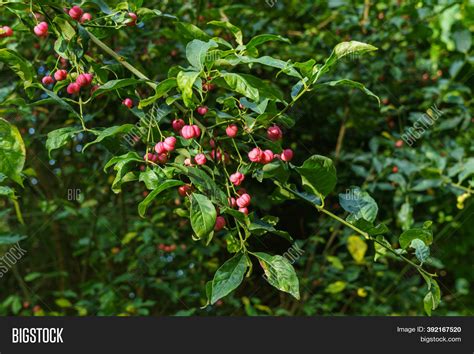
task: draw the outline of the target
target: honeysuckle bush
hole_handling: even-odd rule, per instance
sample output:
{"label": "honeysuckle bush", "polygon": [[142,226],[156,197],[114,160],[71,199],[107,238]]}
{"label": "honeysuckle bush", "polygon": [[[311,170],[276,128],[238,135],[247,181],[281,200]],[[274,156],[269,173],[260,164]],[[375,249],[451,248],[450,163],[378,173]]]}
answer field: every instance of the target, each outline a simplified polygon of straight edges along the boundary
{"label": "honeysuckle bush", "polygon": [[[299,100],[306,96],[325,97],[338,85],[363,90],[355,95],[377,110],[375,95],[361,84],[341,77],[331,78],[341,61],[375,50],[373,46],[357,41],[346,41],[336,46],[329,58],[320,60],[309,59],[283,61],[264,54],[267,46],[276,42],[279,48],[291,48],[287,39],[278,35],[260,35],[244,41],[242,31],[227,21],[211,21],[204,31],[186,22],[178,22],[169,15],[130,4],[97,8],[91,4],[80,4],[92,17],[81,22],[78,9],[65,14],[62,6],[46,2],[33,11],[41,15],[24,25],[25,40],[43,43],[63,58],[52,58],[49,51],[43,56],[45,72],[37,77],[33,66],[21,58],[24,54],[10,48],[2,52],[4,60],[21,76],[26,94],[38,105],[57,105],[57,111],[71,119],[56,130],[49,131],[45,146],[54,155],[79,135],[88,141],[80,150],[86,152],[94,149],[114,155],[104,167],[116,170],[111,190],[118,193],[129,184],[144,183],[149,193],[139,204],[137,213],[146,218],[178,192],[182,194],[175,214],[190,220],[195,242],[191,244],[190,236],[185,242],[188,247],[217,248],[229,258],[217,270],[213,279],[205,286],[209,304],[214,304],[237,287],[246,275],[251,277],[255,265],[261,265],[268,283],[299,298],[298,278],[287,258],[265,252],[260,243],[271,235],[291,240],[289,233],[278,229],[278,219],[265,213],[269,201],[301,200],[360,236],[347,238],[350,253],[358,263],[365,253],[366,240],[373,241],[377,263],[389,258],[400,259],[421,274],[428,286],[424,304],[428,313],[438,305],[440,298],[439,288],[433,274],[422,267],[429,260],[429,247],[433,239],[430,222],[415,227],[407,221],[399,237],[400,249],[385,240],[389,229],[377,221],[378,208],[374,199],[357,187],[341,186],[340,205],[350,214],[345,218],[334,215],[327,203],[336,185],[336,172],[332,160],[321,155],[305,156],[304,151],[289,148],[296,143],[287,138],[298,128],[291,113]],[[159,74],[150,75],[148,65],[141,65],[139,60],[128,62],[108,46],[108,37],[119,35],[153,18],[168,23],[170,30],[182,34],[184,62],[179,66],[164,67]],[[101,126],[94,123],[104,108],[122,103],[136,118],[120,124]],[[19,181],[23,164],[22,159],[4,171],[11,179]],[[346,282],[336,281],[326,288],[327,293],[336,296],[346,287]],[[4,126],[14,146],[22,146],[13,126],[5,122]],[[272,197],[259,193],[260,186],[275,185]],[[16,95],[8,104],[19,106],[26,103]],[[12,10],[22,14],[30,6],[17,4]],[[342,269],[336,258],[327,258],[335,269]],[[172,246],[162,245],[162,252],[176,251]],[[305,162],[292,164],[293,153]],[[49,35],[45,37],[44,25],[37,28],[41,22],[47,23]],[[262,79],[262,67],[267,78],[270,72],[271,81]],[[363,297],[365,289],[360,289],[359,296]],[[371,78],[369,73],[361,79]],[[334,231],[327,229],[326,236]]]}

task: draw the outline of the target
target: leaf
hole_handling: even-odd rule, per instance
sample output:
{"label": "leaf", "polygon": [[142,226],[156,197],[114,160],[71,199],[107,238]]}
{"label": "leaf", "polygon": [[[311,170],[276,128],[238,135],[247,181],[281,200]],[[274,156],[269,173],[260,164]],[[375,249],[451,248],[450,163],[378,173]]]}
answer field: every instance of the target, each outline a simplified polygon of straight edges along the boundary
{"label": "leaf", "polygon": [[295,168],[301,177],[303,186],[308,192],[316,194],[323,199],[332,191],[336,184],[337,179],[336,174],[336,170],[331,159],[318,155],[313,155],[304,162],[302,166]]}
{"label": "leaf", "polygon": [[142,80],[135,79],[129,78],[125,79],[119,79],[107,81],[105,84],[100,86],[92,95],[92,97],[96,97],[104,93],[115,90],[125,87],[139,84],[145,82]]}
{"label": "leaf", "polygon": [[433,237],[432,233],[430,229],[418,228],[413,228],[408,230],[407,230],[402,233],[399,238],[399,242],[400,246],[402,249],[406,249],[411,243],[414,239],[418,239],[422,240],[428,247],[432,242],[433,241]]}
{"label": "leaf", "polygon": [[258,35],[254,37],[246,44],[246,48],[249,49],[254,48],[266,42],[271,41],[279,41],[289,43],[291,43],[289,39],[286,38],[279,35],[269,34],[261,34],[263,35]]}
{"label": "leaf", "polygon": [[330,284],[326,287],[325,292],[332,294],[336,294],[342,292],[346,287],[346,282],[342,281],[337,281]]}
{"label": "leaf", "polygon": [[177,86],[177,82],[176,78],[168,78],[168,79],[161,81],[155,88],[155,93],[154,95],[140,101],[139,106],[138,106],[140,109],[154,103],[157,100],[164,96],[173,88]]}
{"label": "leaf", "polygon": [[240,45],[243,45],[243,38],[242,31],[237,27],[229,22],[221,21],[212,21],[208,22],[209,25],[213,25],[219,27],[225,28],[231,31],[235,38],[237,43]]}
{"label": "leaf", "polygon": [[76,34],[74,27],[72,27],[68,20],[66,18],[59,16],[55,16],[53,22],[59,27],[60,31],[62,37],[68,41],[71,41]]}
{"label": "leaf", "polygon": [[265,278],[271,285],[280,290],[290,294],[299,300],[300,296],[299,289],[299,282],[295,271],[293,267],[287,259],[279,255],[272,256],[262,252],[251,253],[258,258],[259,262],[265,273]]}
{"label": "leaf", "polygon": [[0,245],[6,245],[15,244],[20,241],[27,238],[23,235],[0,235]]}
{"label": "leaf", "polygon": [[347,247],[350,253],[354,260],[358,263],[362,263],[364,259],[364,257],[368,247],[366,243],[360,236],[356,235],[351,235],[353,236],[349,236],[347,243]]}
{"label": "leaf", "polygon": [[360,90],[369,96],[370,96],[376,99],[380,107],[380,98],[371,91],[368,89],[361,83],[347,79],[341,79],[341,80],[325,82],[320,85],[327,85],[332,87],[337,86],[346,86],[356,88]]}
{"label": "leaf", "polygon": [[272,225],[261,219],[255,219],[250,225],[249,227],[249,231],[260,236],[263,235],[268,232],[272,233],[281,237],[289,241],[293,240],[291,236],[288,232],[284,231],[278,230]]}
{"label": "leaf", "polygon": [[113,126],[105,129],[101,131],[95,140],[86,144],[83,149],[83,153],[90,145],[96,144],[111,136],[118,135],[116,134],[123,133],[127,133],[134,128],[134,124],[125,124],[123,125],[117,126]]}
{"label": "leaf", "polygon": [[390,244],[383,236],[379,235],[375,237],[377,242],[374,243],[375,253],[374,257],[374,261],[376,261],[380,258],[386,255],[387,251],[392,248]]}
{"label": "leaf", "polygon": [[182,181],[169,179],[165,181],[159,185],[156,189],[152,190],[147,196],[138,206],[138,212],[141,217],[145,217],[146,211],[148,207],[152,200],[153,200],[162,192],[170,188],[180,186],[184,184]]}
{"label": "leaf", "polygon": [[62,308],[67,308],[72,306],[71,302],[68,299],[64,298],[60,298],[55,300],[56,305]]}
{"label": "leaf", "polygon": [[378,208],[377,204],[373,198],[365,191],[361,191],[359,187],[355,187],[348,190],[344,193],[339,194],[339,202],[342,208],[351,214],[348,216],[347,220],[352,223],[362,218],[363,219],[371,223],[375,221],[378,212]]}
{"label": "leaf", "polygon": [[182,93],[183,103],[189,108],[194,108],[195,104],[192,99],[193,95],[193,87],[194,83],[199,76],[199,72],[191,71],[190,72],[184,71],[180,71],[177,76],[177,83],[178,87]]}
{"label": "leaf", "polygon": [[27,88],[31,86],[33,82],[35,75],[34,70],[31,63],[22,57],[13,50],[6,48],[2,48],[0,51],[0,61],[6,63],[20,78],[22,82],[24,87]]}
{"label": "leaf", "polygon": [[73,137],[73,136],[81,131],[81,129],[74,127],[65,127],[52,131],[48,133],[46,143],[46,147],[48,151],[49,156],[51,157],[51,151],[59,148],[65,145],[69,139]]}
{"label": "leaf", "polygon": [[205,63],[209,60],[206,60],[207,52],[212,48],[218,47],[217,43],[212,40],[205,42],[200,40],[196,39],[188,43],[186,47],[186,57],[188,61],[195,69],[199,71],[203,70]]}
{"label": "leaf", "polygon": [[35,105],[48,104],[52,101],[60,107],[72,113],[77,117],[81,116],[76,112],[72,106],[68,104],[65,100],[61,99],[56,93],[47,89],[42,85],[36,84],[31,85],[34,87],[36,87],[41,89],[51,98],[37,101],[32,103],[32,105]]}
{"label": "leaf", "polygon": [[430,252],[429,248],[425,243],[425,242],[417,238],[412,240],[409,247],[415,249],[415,254],[418,260],[422,263],[424,263],[428,258],[430,254]]}
{"label": "leaf", "polygon": [[342,42],[335,46],[329,58],[325,62],[323,66],[319,68],[313,83],[317,81],[320,77],[331,69],[339,60],[348,55],[361,55],[373,51],[377,50],[377,48],[371,45],[364,43],[356,41],[351,41],[347,42]]}
{"label": "leaf", "polygon": [[[191,225],[193,230],[198,238],[198,239],[202,239],[208,237],[213,231],[216,220],[216,210],[214,206],[210,200],[205,196],[196,192],[191,195],[191,209],[190,213]],[[208,238],[207,243],[210,241]]]}
{"label": "leaf", "polygon": [[184,22],[177,22],[176,24],[176,28],[179,34],[181,34],[184,38],[188,40],[193,39],[198,39],[204,41],[208,41],[211,37],[205,32],[196,26],[190,23]]}
{"label": "leaf", "polygon": [[239,253],[227,261],[218,269],[213,278],[210,299],[210,303],[214,304],[220,299],[226,296],[234,290],[241,284],[248,266],[248,259],[246,255],[242,253]]}
{"label": "leaf", "polygon": [[114,165],[114,169],[117,173],[115,178],[112,184],[112,191],[115,193],[119,193],[121,190],[121,184],[135,180],[136,180],[136,175],[132,172],[129,173],[130,169],[129,164],[132,162],[143,162],[143,158],[142,160],[136,152],[128,152],[126,154],[114,157],[105,165],[104,170],[105,172],[110,166]]}
{"label": "leaf", "polygon": [[0,117],[0,173],[7,176],[15,182],[23,186],[21,174],[24,166],[26,153],[24,142],[17,128],[4,119]]}
{"label": "leaf", "polygon": [[269,56],[265,56],[257,58],[254,58],[246,56],[237,56],[236,62],[230,61],[235,65],[240,62],[248,64],[251,63],[257,63],[268,66],[280,69],[283,72],[290,76],[296,77],[297,78],[302,79],[301,75],[294,69],[292,65],[287,62]]}
{"label": "leaf", "polygon": [[186,174],[190,179],[193,185],[201,192],[206,195],[214,202],[223,206],[228,206],[227,196],[219,187],[215,182],[207,173],[200,169],[192,167],[188,167],[186,170],[187,172]]}
{"label": "leaf", "polygon": [[227,84],[232,90],[237,92],[255,101],[259,101],[259,93],[258,89],[254,87],[247,81],[245,77],[239,74],[231,73],[222,73],[222,76]]}
{"label": "leaf", "polygon": [[428,285],[428,292],[425,296],[423,302],[425,311],[430,317],[433,309],[434,310],[438,307],[441,300],[441,293],[440,288],[437,282],[432,278],[430,278],[426,276],[421,273],[425,279]]}

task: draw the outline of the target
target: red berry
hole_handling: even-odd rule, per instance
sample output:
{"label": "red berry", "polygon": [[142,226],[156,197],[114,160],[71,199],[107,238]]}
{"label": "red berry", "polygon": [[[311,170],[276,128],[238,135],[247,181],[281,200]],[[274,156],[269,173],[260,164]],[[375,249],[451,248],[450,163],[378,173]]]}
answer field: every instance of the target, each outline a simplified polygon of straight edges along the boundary
{"label": "red berry", "polygon": [[43,76],[42,81],[43,85],[47,86],[53,83],[54,81],[53,77],[52,77],[49,75],[44,77]]}
{"label": "red berry", "polygon": [[206,106],[201,106],[197,108],[197,113],[200,115],[204,116],[208,111],[208,107]]}
{"label": "red berry", "polygon": [[226,222],[224,217],[222,216],[217,216],[214,228],[215,231],[219,231],[223,229],[226,225]]}
{"label": "red berry", "polygon": [[68,14],[69,12],[70,17],[76,20],[79,20],[83,14],[83,10],[78,6],[74,6],[69,10]]}
{"label": "red berry", "polygon": [[195,159],[196,163],[199,165],[204,165],[207,161],[207,160],[204,154],[200,153],[201,154],[197,154],[194,159]]}
{"label": "red berry", "polygon": [[34,33],[39,37],[46,37],[48,34],[48,24],[45,22],[40,22],[39,24],[34,27]]}
{"label": "red berry", "polygon": [[128,21],[127,26],[135,26],[136,24],[137,19],[137,15],[135,13],[131,12],[129,12],[128,15],[130,18],[129,23]]}
{"label": "red berry", "polygon": [[130,110],[133,106],[133,101],[129,98],[125,98],[122,102],[122,104],[129,108]]}
{"label": "red berry", "polygon": [[186,139],[191,139],[195,137],[195,132],[193,128],[193,126],[189,125],[184,125],[182,129],[181,130],[181,135]]}
{"label": "red berry", "polygon": [[76,83],[81,87],[89,85],[90,83],[88,76],[85,75],[85,74],[81,74],[77,76]]}
{"label": "red berry", "polygon": [[247,207],[250,203],[251,199],[250,195],[246,193],[243,193],[238,199],[237,197],[236,203],[239,208],[243,208]]}
{"label": "red berry", "polygon": [[292,160],[293,156],[293,151],[290,149],[284,149],[281,154],[280,157],[282,161],[288,162]]}
{"label": "red berry", "polygon": [[89,13],[85,13],[81,16],[80,21],[82,23],[92,20],[90,19],[92,19],[92,15]]}
{"label": "red berry", "polygon": [[167,137],[164,141],[163,146],[166,151],[170,151],[174,150],[176,142],[176,138],[172,136],[171,137]]}
{"label": "red berry", "polygon": [[395,147],[400,148],[403,146],[403,141],[401,140],[397,140],[395,143]]}
{"label": "red berry", "polygon": [[71,94],[76,94],[80,91],[80,87],[77,83],[73,82],[75,83],[70,83],[67,87],[67,93],[73,95]]}
{"label": "red berry", "polygon": [[192,125],[192,126],[194,133],[194,137],[199,138],[201,134],[201,130],[200,130],[199,126],[195,125]]}
{"label": "red berry", "polygon": [[166,153],[161,153],[163,154],[158,154],[157,157],[158,162],[164,164],[168,161],[168,157]]}
{"label": "red berry", "polygon": [[192,187],[189,185],[183,185],[178,188],[178,193],[183,197],[184,197],[189,194],[192,190]]}
{"label": "red berry", "polygon": [[270,140],[274,141],[278,140],[282,138],[282,132],[280,128],[276,125],[273,125],[267,129],[267,135]]}
{"label": "red berry", "polygon": [[265,150],[262,155],[261,163],[262,162],[264,164],[270,163],[274,158],[274,155],[272,151],[270,150]]}
{"label": "red berry", "polygon": [[227,126],[226,131],[227,136],[233,138],[237,135],[238,131],[238,129],[237,125],[233,124]]}
{"label": "red berry", "polygon": [[239,208],[239,212],[244,213],[246,215],[248,215],[248,209],[245,207],[241,208]]}
{"label": "red berry", "polygon": [[54,77],[56,81],[61,81],[66,79],[67,77],[67,71],[63,69],[62,69],[55,71]]}
{"label": "red berry", "polygon": [[9,37],[13,35],[13,30],[8,26],[4,26],[0,28],[0,38],[7,37]]}
{"label": "red berry", "polygon": [[398,171],[399,170],[397,166],[393,166],[392,171],[392,173],[397,173]]}
{"label": "red berry", "polygon": [[244,181],[245,177],[245,175],[239,172],[237,172],[229,176],[229,179],[234,185],[238,186]]}
{"label": "red berry", "polygon": [[260,162],[262,158],[262,150],[257,147],[253,149],[248,153],[249,160],[253,162]]}
{"label": "red berry", "polygon": [[235,208],[236,206],[236,199],[233,197],[229,197],[228,199],[228,203],[231,208]]}
{"label": "red berry", "polygon": [[154,150],[155,150],[157,154],[167,153],[166,152],[167,150],[166,149],[163,142],[158,142],[155,146]]}
{"label": "red berry", "polygon": [[177,133],[178,132],[182,129],[185,124],[184,120],[180,119],[174,119],[172,123],[173,131],[174,129]]}

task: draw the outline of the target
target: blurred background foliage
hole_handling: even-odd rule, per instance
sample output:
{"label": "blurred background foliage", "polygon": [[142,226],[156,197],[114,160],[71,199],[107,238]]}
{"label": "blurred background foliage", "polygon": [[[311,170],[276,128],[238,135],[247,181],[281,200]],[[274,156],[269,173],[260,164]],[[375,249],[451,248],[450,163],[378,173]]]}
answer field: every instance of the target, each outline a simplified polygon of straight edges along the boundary
{"label": "blurred background foliage", "polygon": [[[119,195],[110,191],[113,178],[101,171],[115,147],[98,144],[80,153],[88,138],[80,133],[63,148],[48,155],[45,143],[47,132],[71,124],[66,114],[54,106],[17,105],[13,103],[25,95],[14,73],[1,66],[0,115],[18,127],[27,147],[24,188],[17,188],[17,198],[25,224],[18,221],[14,203],[0,196],[0,234],[27,238],[19,242],[28,253],[0,279],[0,315],[423,315],[422,300],[426,290],[419,275],[395,260],[374,262],[374,245],[351,238],[352,233],[298,201],[280,203],[269,183],[258,186],[252,191],[263,203],[258,206],[280,217],[280,228],[289,231],[303,252],[294,262],[300,280],[302,298],[300,302],[268,286],[258,271],[233,294],[205,309],[204,285],[227,257],[224,239],[205,247],[191,240],[190,225],[179,216],[180,197],[153,207],[147,219],[139,218],[136,205],[144,198],[144,184],[128,184]],[[226,19],[243,29],[245,39],[264,33],[280,34],[290,39],[292,43],[268,42],[260,50],[283,60],[302,61],[312,58],[321,63],[337,43],[354,39],[379,47],[375,55],[345,58],[332,75],[360,81],[382,98],[382,106],[361,92],[342,88],[322,88],[307,95],[288,113],[297,120],[295,127],[284,132],[291,143],[298,164],[314,153],[332,157],[337,165],[339,193],[345,193],[344,186],[359,186],[370,192],[379,205],[379,219],[390,225],[392,243],[397,243],[396,235],[423,220],[433,220],[434,242],[429,266],[436,270],[443,297],[436,315],[473,315],[474,204],[471,197],[460,206],[455,199],[464,192],[457,186],[461,170],[470,172],[466,177],[472,189],[473,125],[472,97],[473,77],[472,35],[474,16],[473,1],[361,1],[291,1],[269,0],[265,1],[147,1],[145,5],[219,34],[220,29],[205,27],[208,21]],[[186,35],[176,29],[173,20],[162,17],[140,22],[137,27],[117,31],[106,43],[155,80],[165,79],[170,67],[185,64]],[[56,61],[51,42],[40,42],[10,14],[0,8],[2,25],[16,26],[22,40],[0,39],[0,46],[21,51],[32,62],[41,78]],[[106,126],[136,122],[137,118],[117,103],[134,93],[123,90],[123,97],[106,96],[95,102],[86,119],[91,126]],[[411,146],[395,147],[396,140],[423,114],[437,108],[443,115]],[[121,66],[107,58],[97,47],[89,46],[89,56],[104,64],[104,68],[124,77],[128,75]],[[259,247],[282,255],[291,245],[278,237],[265,239]],[[96,14],[103,1],[87,1],[80,6]],[[256,67],[256,74],[271,81],[275,73]],[[292,89],[283,74],[278,80],[284,93]],[[142,1],[128,1],[131,8],[139,7]],[[1,253],[7,252],[12,245],[0,245]],[[124,2],[105,1],[112,8]],[[336,194],[329,202],[338,208]]]}

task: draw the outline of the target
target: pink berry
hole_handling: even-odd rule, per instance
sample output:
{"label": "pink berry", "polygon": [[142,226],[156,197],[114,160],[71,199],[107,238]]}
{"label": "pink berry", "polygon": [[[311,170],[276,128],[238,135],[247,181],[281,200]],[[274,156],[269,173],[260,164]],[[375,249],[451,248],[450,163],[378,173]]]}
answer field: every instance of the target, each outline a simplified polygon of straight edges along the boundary
{"label": "pink berry", "polygon": [[40,22],[39,24],[34,27],[34,33],[39,37],[46,37],[48,34],[48,24],[45,22]]}
{"label": "pink berry", "polygon": [[233,138],[237,135],[238,131],[238,129],[237,125],[233,124],[227,126],[226,131],[227,136]]}
{"label": "pink berry", "polygon": [[161,154],[166,153],[167,150],[166,149],[163,142],[158,142],[155,146],[155,148],[154,148],[157,154]]}
{"label": "pink berry", "polygon": [[163,145],[165,149],[165,150],[170,151],[174,150],[176,142],[176,138],[171,136],[165,139]]}
{"label": "pink berry", "polygon": [[236,199],[233,197],[229,197],[228,199],[228,203],[231,208],[235,208],[236,206]]}
{"label": "pink berry", "polygon": [[262,155],[261,163],[262,162],[264,164],[270,163],[274,158],[274,155],[272,151],[270,150],[265,150]]}
{"label": "pink berry", "polygon": [[76,82],[77,84],[82,87],[90,84],[90,82],[88,78],[89,77],[84,74],[79,74],[76,80]]}
{"label": "pink berry", "polygon": [[180,119],[175,119],[176,120],[173,120],[172,125],[173,131],[174,129],[177,133],[178,132],[182,129],[185,124],[184,120]]}
{"label": "pink berry", "polygon": [[145,159],[143,160],[154,161],[156,159],[154,154],[150,153],[146,153],[143,158]]}
{"label": "pink berry", "polygon": [[75,83],[70,83],[67,87],[67,93],[72,95],[78,93],[80,91],[80,87],[77,83],[73,82]]}
{"label": "pink berry", "polygon": [[68,14],[69,12],[70,17],[76,20],[79,20],[83,14],[83,10],[78,6],[74,6],[69,10]]}
{"label": "pink berry", "polygon": [[192,187],[189,185],[183,185],[178,188],[178,193],[183,197],[184,197],[192,191]]}
{"label": "pink berry", "polygon": [[206,106],[201,106],[197,108],[197,113],[200,115],[204,116],[208,111],[208,107]]}
{"label": "pink berry", "polygon": [[213,160],[221,161],[222,157],[222,155],[220,151],[219,150],[215,151],[217,150],[212,150],[210,155]]}
{"label": "pink berry", "polygon": [[157,160],[160,161],[158,162],[163,164],[166,163],[168,161],[168,157],[166,153],[162,153],[157,155]]}
{"label": "pink berry", "polygon": [[235,174],[230,175],[229,179],[234,185],[238,186],[244,181],[245,177],[242,173],[238,172],[234,173]]}
{"label": "pink berry", "polygon": [[267,129],[267,135],[270,140],[275,141],[281,139],[283,134],[282,133],[281,129],[276,125],[273,125]]}
{"label": "pink berry", "polygon": [[195,159],[196,163],[199,165],[204,165],[207,161],[207,160],[204,154],[200,153],[201,154],[197,154],[194,159]]}
{"label": "pink berry", "polygon": [[239,208],[239,212],[244,213],[246,215],[248,215],[248,209],[245,207],[241,208]]}
{"label": "pink berry", "polygon": [[13,30],[8,26],[4,26],[0,28],[0,38],[7,37],[9,37],[13,35]]}
{"label": "pink berry", "polygon": [[209,144],[212,148],[215,148],[216,144],[214,140],[215,139],[210,139]]}
{"label": "pink berry", "polygon": [[239,208],[243,208],[247,207],[250,203],[251,199],[250,195],[246,193],[243,193],[238,199],[237,197],[236,203]]}
{"label": "pink berry", "polygon": [[136,24],[137,19],[137,15],[135,13],[131,12],[129,12],[128,15],[130,17],[130,21],[127,24],[127,26],[135,26]]}
{"label": "pink berry", "polygon": [[262,154],[263,154],[262,150],[256,147],[257,148],[252,149],[248,154],[249,159],[253,162],[260,162],[262,158]]}
{"label": "pink berry", "polygon": [[66,79],[67,77],[67,71],[63,69],[62,69],[55,71],[54,77],[56,81],[62,81]]}
{"label": "pink berry", "polygon": [[192,162],[190,158],[186,158],[184,161],[184,165],[187,166],[193,166],[192,163]]}
{"label": "pink berry", "polygon": [[42,81],[43,85],[47,86],[53,83],[54,81],[53,77],[52,77],[49,75],[44,77],[43,76]]}
{"label": "pink berry", "polygon": [[401,140],[397,140],[395,143],[395,147],[400,148],[403,146],[403,141]]}
{"label": "pink berry", "polygon": [[129,98],[125,98],[122,102],[122,104],[129,108],[130,110],[133,106],[133,101]]}
{"label": "pink berry", "polygon": [[222,216],[217,216],[214,228],[215,231],[219,231],[223,229],[226,225],[226,222],[224,217]]}
{"label": "pink berry", "polygon": [[85,13],[81,16],[80,21],[80,23],[83,23],[91,20],[92,19],[92,15],[89,13]]}
{"label": "pink berry", "polygon": [[185,125],[181,130],[181,135],[186,139],[190,139],[195,137],[195,132],[193,128],[193,126],[189,125]]}
{"label": "pink berry", "polygon": [[199,138],[201,134],[201,130],[200,130],[199,126],[195,125],[192,125],[192,127],[194,131],[194,137]]}
{"label": "pink berry", "polygon": [[281,154],[280,157],[282,161],[288,162],[292,160],[293,156],[293,151],[290,149],[284,149]]}

